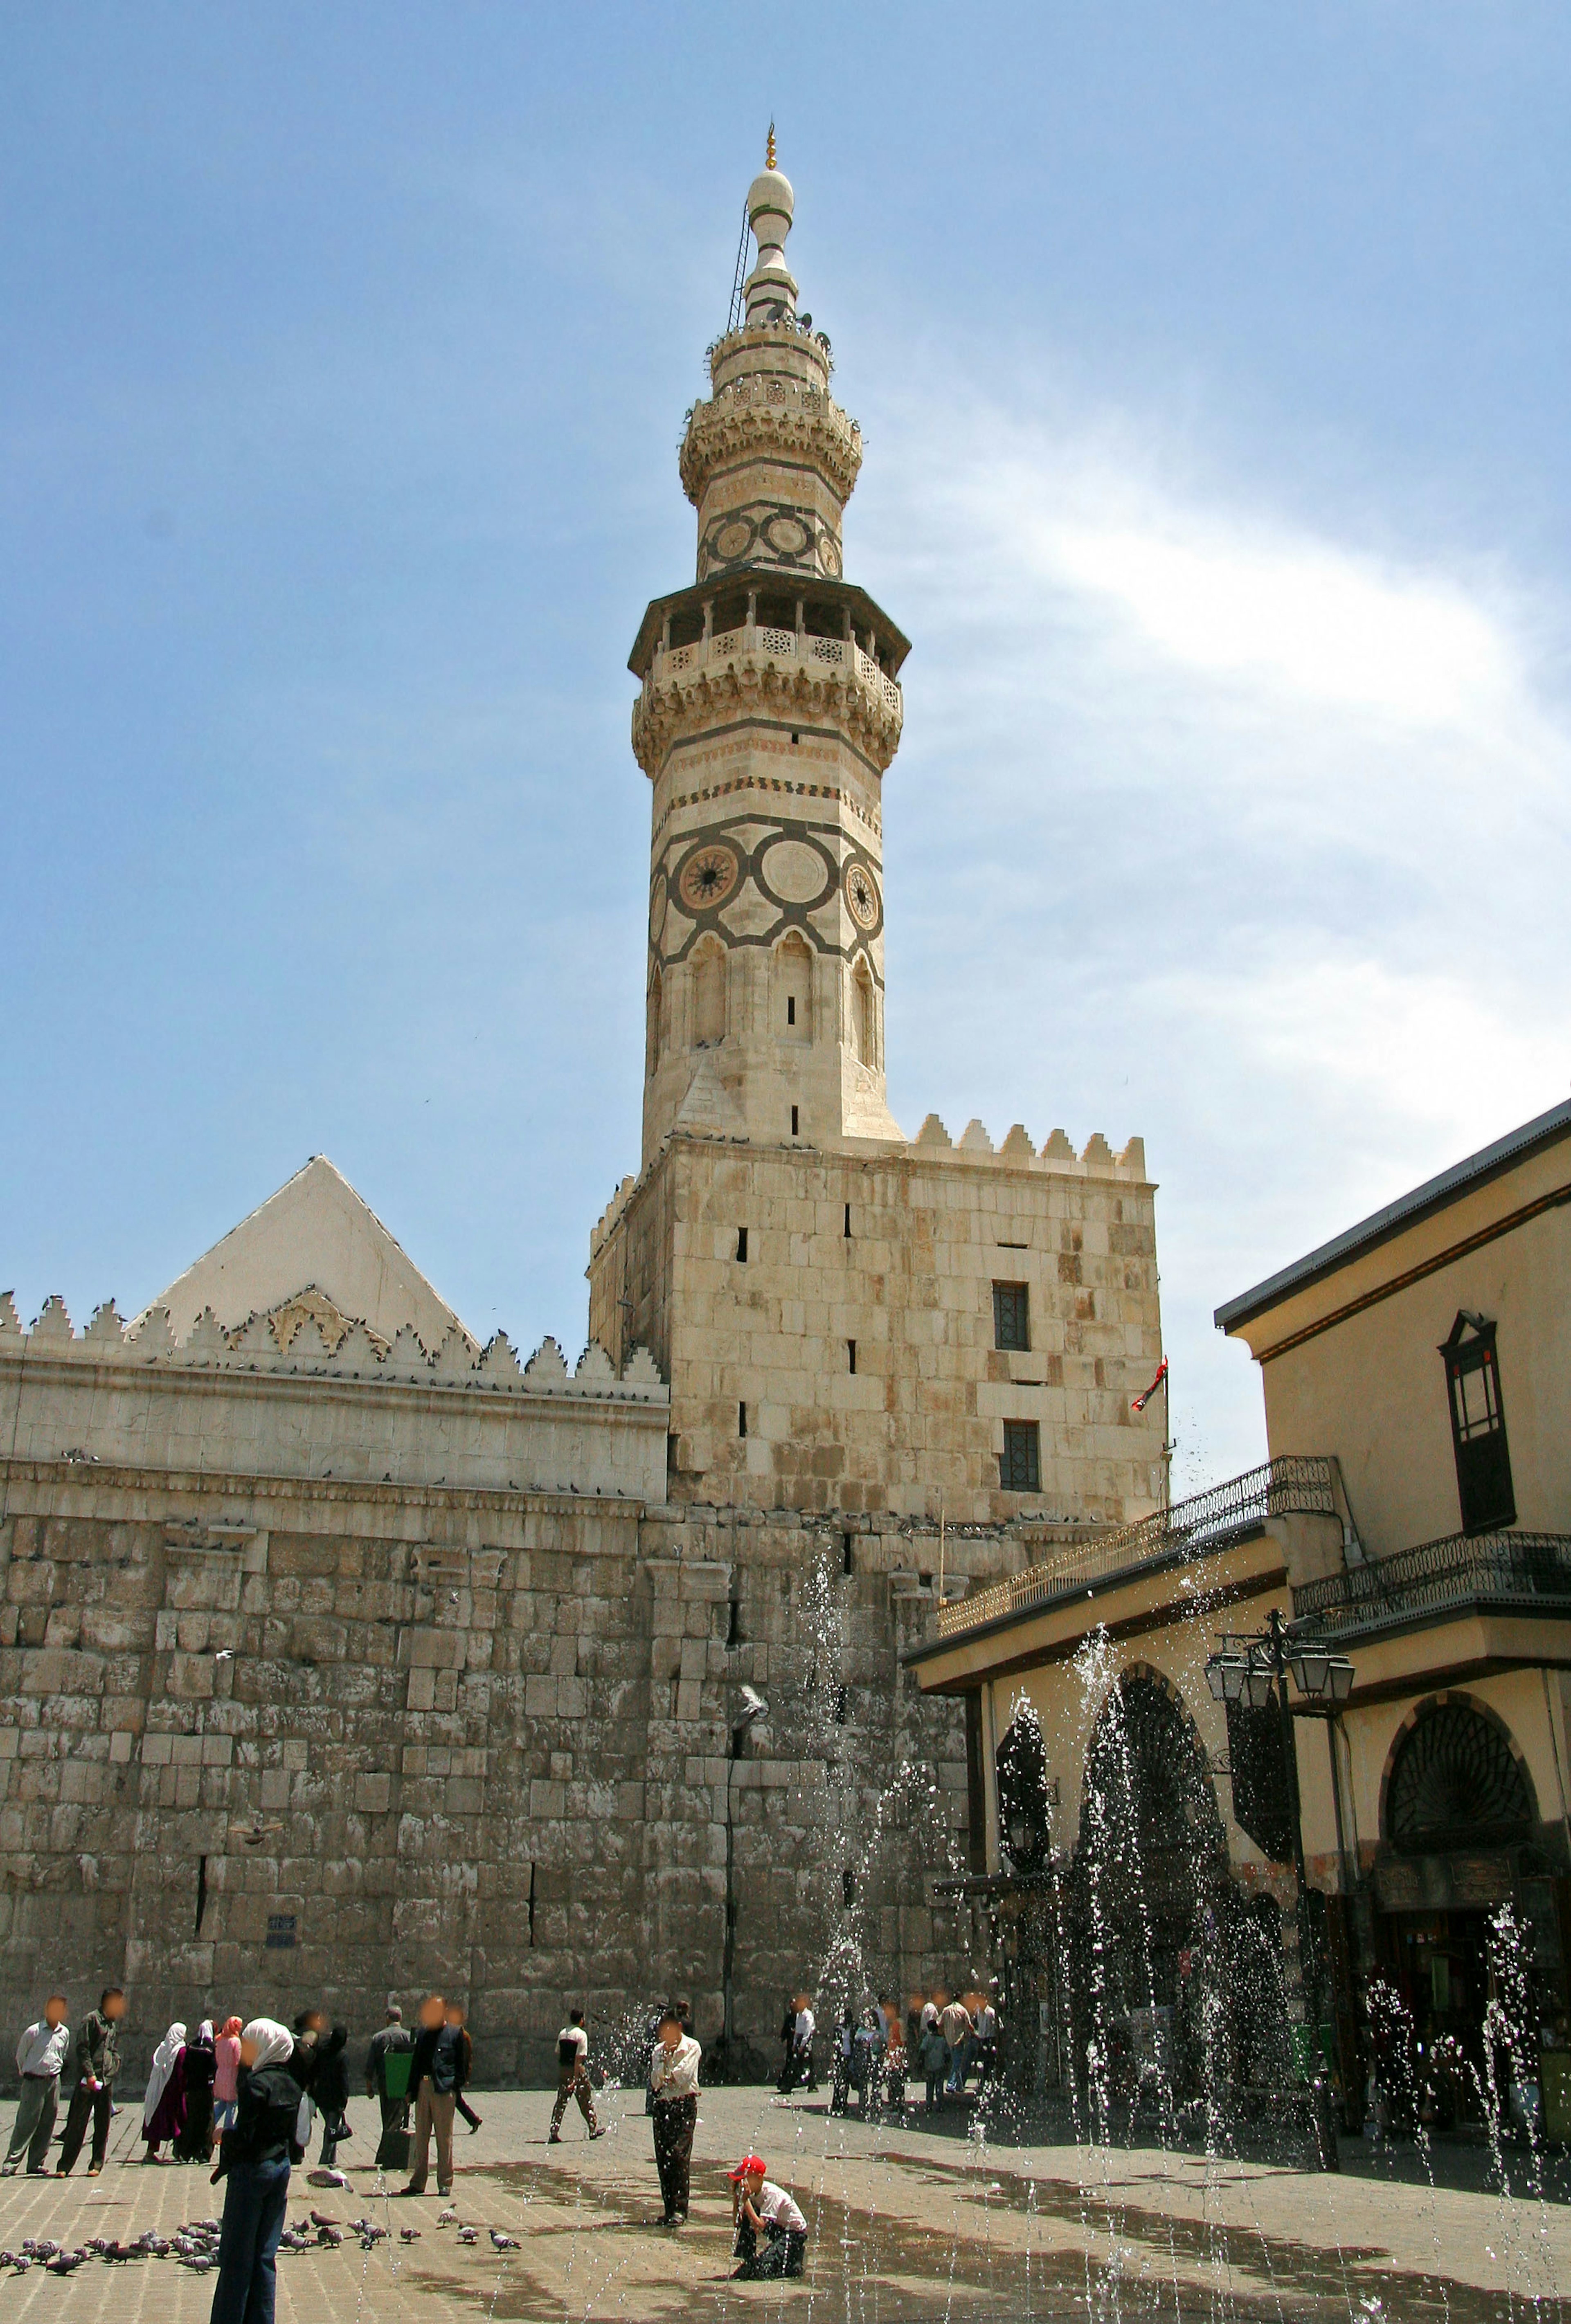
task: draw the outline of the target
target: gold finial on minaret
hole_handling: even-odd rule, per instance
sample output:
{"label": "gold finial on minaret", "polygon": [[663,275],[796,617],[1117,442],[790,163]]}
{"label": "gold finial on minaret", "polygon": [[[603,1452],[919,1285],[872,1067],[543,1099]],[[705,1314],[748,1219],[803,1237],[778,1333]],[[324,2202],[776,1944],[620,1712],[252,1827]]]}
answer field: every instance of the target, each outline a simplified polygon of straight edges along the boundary
{"label": "gold finial on minaret", "polygon": [[766,143],[766,168],[772,171],[776,168],[776,144],[775,127],[772,118],[769,127]]}

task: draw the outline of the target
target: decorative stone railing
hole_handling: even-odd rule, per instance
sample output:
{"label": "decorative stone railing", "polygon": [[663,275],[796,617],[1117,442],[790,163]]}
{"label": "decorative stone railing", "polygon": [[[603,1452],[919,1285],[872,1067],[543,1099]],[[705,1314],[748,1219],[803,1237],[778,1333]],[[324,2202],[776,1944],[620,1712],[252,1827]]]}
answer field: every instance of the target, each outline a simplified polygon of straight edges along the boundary
{"label": "decorative stone railing", "polygon": [[1067,1545],[1055,1557],[1014,1577],[939,1609],[936,1619],[938,1637],[956,1637],[999,1618],[1044,1609],[1059,1600],[1082,1595],[1088,1585],[1149,1567],[1215,1556],[1258,1529],[1267,1518],[1294,1514],[1336,1515],[1333,1463],[1325,1456],[1284,1456],[1090,1543]]}
{"label": "decorative stone railing", "polygon": [[652,1404],[668,1404],[670,1392],[646,1348],[635,1348],[618,1378],[603,1347],[591,1341],[571,1373],[556,1340],[548,1336],[522,1367],[506,1334],[499,1332],[480,1349],[455,1327],[434,1351],[428,1351],[412,1327],[405,1326],[390,1343],[356,1320],[328,1336],[313,1315],[293,1323],[281,1339],[273,1315],[254,1314],[237,1330],[226,1331],[207,1309],[178,1342],[166,1309],[153,1308],[129,1327],[110,1301],[99,1308],[79,1336],[60,1297],[50,1298],[29,1333],[23,1331],[10,1294],[0,1295],[0,1360],[9,1356],[210,1370],[234,1373],[318,1375],[335,1379],[528,1395],[576,1396]]}
{"label": "decorative stone railing", "polygon": [[903,695],[898,683],[852,640],[823,637],[764,624],[746,624],[697,641],[657,650],[633,709],[633,748],[642,768],[653,777],[672,742],[739,706],[777,706],[778,710],[840,724],[883,770],[894,756],[903,723]]}
{"label": "decorative stone railing", "polygon": [[1571,1535],[1511,1530],[1468,1536],[1456,1535],[1441,1537],[1300,1585],[1293,1591],[1294,1617],[1339,1637],[1370,1634],[1477,1607],[1492,1610],[1571,1615]]}

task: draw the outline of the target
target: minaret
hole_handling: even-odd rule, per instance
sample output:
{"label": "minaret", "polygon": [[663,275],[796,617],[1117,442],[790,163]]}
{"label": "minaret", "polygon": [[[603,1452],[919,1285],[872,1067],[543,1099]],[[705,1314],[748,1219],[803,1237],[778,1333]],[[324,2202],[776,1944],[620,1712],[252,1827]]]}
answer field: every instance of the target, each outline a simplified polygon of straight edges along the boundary
{"label": "minaret", "polygon": [[698,512],[697,582],[649,606],[629,662],[642,687],[633,715],[633,751],[653,787],[642,1153],[646,1167],[673,1129],[821,1149],[902,1138],[884,1101],[882,779],[899,743],[903,707],[897,676],[909,643],[866,594],[843,579],[842,520],[861,462],[860,429],[832,400],[829,338],[799,308],[784,251],[795,208],[792,187],[776,167],[772,130],[765,169],[750,188],[747,217],[756,249],[742,322],[709,348],[710,396],[688,412],[679,471]]}

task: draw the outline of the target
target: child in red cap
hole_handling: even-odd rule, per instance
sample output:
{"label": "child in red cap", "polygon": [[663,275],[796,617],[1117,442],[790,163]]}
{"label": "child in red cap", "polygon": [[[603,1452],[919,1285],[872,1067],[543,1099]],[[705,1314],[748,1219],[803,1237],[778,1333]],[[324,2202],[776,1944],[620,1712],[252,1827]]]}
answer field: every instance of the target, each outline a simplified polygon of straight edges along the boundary
{"label": "child in red cap", "polygon": [[749,2153],[728,2174],[734,2189],[735,2254],[742,2263],[734,2273],[737,2281],[803,2275],[808,2232],[806,2218],[788,2191],[767,2179],[762,2158]]}

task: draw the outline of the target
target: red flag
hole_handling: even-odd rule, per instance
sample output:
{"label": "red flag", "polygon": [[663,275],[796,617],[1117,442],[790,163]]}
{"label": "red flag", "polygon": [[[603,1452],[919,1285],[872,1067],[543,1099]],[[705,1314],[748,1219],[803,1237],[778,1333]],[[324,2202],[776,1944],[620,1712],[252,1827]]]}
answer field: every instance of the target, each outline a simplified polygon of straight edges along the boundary
{"label": "red flag", "polygon": [[1136,1413],[1142,1412],[1168,1376],[1168,1360],[1164,1357],[1154,1379],[1144,1392],[1132,1400],[1131,1410]]}

